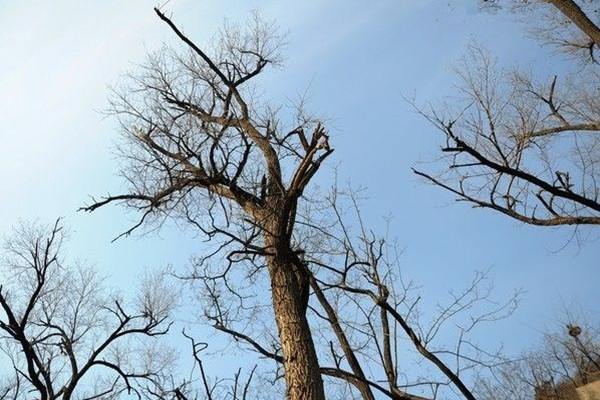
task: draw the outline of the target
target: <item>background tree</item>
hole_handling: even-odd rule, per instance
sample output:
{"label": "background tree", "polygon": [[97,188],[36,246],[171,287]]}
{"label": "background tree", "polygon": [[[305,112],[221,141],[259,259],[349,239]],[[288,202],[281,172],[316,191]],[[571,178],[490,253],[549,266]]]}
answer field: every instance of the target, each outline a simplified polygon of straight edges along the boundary
{"label": "background tree", "polygon": [[167,319],[173,304],[164,287],[148,283],[140,293],[137,304],[129,306],[122,299],[103,290],[101,278],[91,268],[67,263],[61,253],[64,231],[58,221],[48,229],[33,225],[23,225],[6,241],[0,272],[3,283],[0,287],[0,348],[3,352],[0,387],[0,398],[13,400],[32,398],[46,400],[79,398],[84,399],[111,399],[124,394],[140,396],[146,387],[160,381],[174,360],[173,355],[167,348],[157,344],[156,338],[166,334],[170,326]]}
{"label": "background tree", "polygon": [[[543,43],[557,47],[562,51],[587,59],[586,62],[597,62],[595,53],[598,49],[600,41],[600,30],[597,25],[597,14],[599,10],[596,0],[563,0],[480,0],[481,8],[496,10],[501,9],[505,6],[514,13],[524,22],[531,33]],[[529,14],[533,11],[537,17],[534,21],[523,16]]]}
{"label": "background tree", "polygon": [[446,143],[442,148],[443,169],[436,174],[415,170],[417,174],[458,196],[458,200],[468,202],[478,207],[490,208],[523,222],[541,226],[600,224],[600,209],[598,181],[598,133],[600,129],[600,105],[597,94],[600,76],[595,53],[598,47],[600,34],[593,2],[560,1],[542,2],[511,2],[513,9],[530,21],[540,19],[540,23],[529,22],[528,27],[542,43],[552,45],[572,57],[572,62],[554,76],[541,78],[522,71],[499,71],[493,56],[475,44],[456,69],[459,80],[459,98],[444,106],[421,110],[422,114],[446,135]]}
{"label": "background tree", "polygon": [[491,377],[481,380],[479,386],[479,394],[481,399],[548,399],[565,400],[573,398],[576,388],[596,381],[600,379],[600,347],[598,327],[591,321],[584,320],[561,325],[559,330],[552,332],[545,333],[541,345],[526,351],[514,360],[502,365],[494,371]]}

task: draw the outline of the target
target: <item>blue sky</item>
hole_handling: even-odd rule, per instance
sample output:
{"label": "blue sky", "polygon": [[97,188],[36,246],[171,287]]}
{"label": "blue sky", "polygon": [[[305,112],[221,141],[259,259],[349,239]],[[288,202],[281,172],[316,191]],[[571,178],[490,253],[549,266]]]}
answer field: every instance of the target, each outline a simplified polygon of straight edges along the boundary
{"label": "blue sky", "polygon": [[[443,139],[403,98],[415,96],[417,101],[438,100],[452,93],[453,77],[449,69],[474,39],[484,44],[506,65],[548,68],[547,51],[523,36],[523,28],[508,16],[479,13],[473,2],[421,1],[333,1],[323,2],[237,1],[203,2],[172,0],[165,6],[179,25],[200,44],[205,44],[224,19],[241,20],[258,8],[267,19],[274,19],[287,34],[286,67],[264,74],[265,92],[273,102],[294,98],[308,89],[311,110],[326,117],[336,153],[316,182],[323,187],[330,185],[336,165],[340,180],[367,187],[366,216],[372,226],[383,227],[383,216],[393,214],[393,231],[405,249],[402,259],[402,272],[422,286],[425,300],[433,303],[449,289],[466,285],[476,269],[492,269],[499,296],[508,296],[516,286],[527,290],[520,309],[511,319],[486,332],[491,343],[505,342],[514,352],[539,338],[539,331],[555,323],[562,309],[578,301],[592,318],[598,320],[600,301],[597,240],[561,249],[571,236],[572,229],[552,229],[524,226],[489,211],[472,209],[465,204],[455,204],[451,196],[418,180],[410,171],[411,166],[432,158]],[[116,84],[122,74],[143,60],[145,52],[159,48],[162,42],[177,44],[168,28],[155,17],[151,2],[142,0],[89,2],[68,0],[48,2],[27,0],[16,2],[0,1],[0,180],[0,231],[6,235],[19,219],[50,221],[61,215],[73,233],[69,253],[96,264],[102,271],[113,276],[113,283],[126,289],[145,266],[183,265],[191,254],[202,249],[201,241],[169,223],[158,233],[109,242],[127,227],[136,216],[113,206],[88,215],[75,211],[93,195],[115,194],[121,188],[111,144],[116,138],[116,122],[99,112],[107,106],[108,84]],[[592,238],[598,237],[597,228],[583,231]]]}

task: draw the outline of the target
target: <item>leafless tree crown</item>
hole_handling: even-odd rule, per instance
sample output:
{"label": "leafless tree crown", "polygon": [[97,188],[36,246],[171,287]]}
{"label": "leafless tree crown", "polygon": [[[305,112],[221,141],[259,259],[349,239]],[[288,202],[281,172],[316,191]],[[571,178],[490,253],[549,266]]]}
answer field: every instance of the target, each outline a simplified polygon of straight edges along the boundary
{"label": "leafless tree crown", "polygon": [[58,221],[48,229],[33,225],[24,225],[7,241],[3,254],[0,275],[4,283],[0,287],[0,345],[2,365],[0,387],[0,398],[15,400],[33,398],[47,400],[79,398],[84,399],[112,399],[124,394],[141,396],[147,387],[154,385],[171,366],[173,355],[168,348],[157,345],[156,338],[166,334],[170,325],[168,318],[172,307],[166,302],[156,302],[156,296],[145,292],[140,293],[141,304],[129,305],[117,296],[110,295],[102,289],[102,280],[92,269],[82,266],[74,266],[62,258],[61,247],[64,236],[63,230]]}
{"label": "leafless tree crown", "polygon": [[495,58],[477,45],[473,45],[456,70],[459,81],[459,97],[443,106],[420,110],[446,137],[440,162],[443,167],[438,174],[415,170],[417,174],[455,194],[459,200],[468,202],[477,207],[490,208],[523,222],[541,226],[600,224],[600,208],[598,178],[600,107],[597,94],[600,83],[600,70],[597,65],[596,56],[600,35],[591,3],[558,0],[545,2],[512,2],[516,12],[538,17],[542,14],[544,23],[530,22],[530,27],[538,39],[581,61],[553,76],[541,79],[528,72],[499,70]]}
{"label": "leafless tree crown", "polygon": [[[577,388],[600,380],[600,347],[598,327],[590,320],[579,321],[579,325],[569,324],[561,327],[560,331],[545,333],[541,344],[525,352],[515,359],[494,370],[492,375],[480,381],[478,387],[478,393],[481,399],[518,400],[536,399],[543,400],[548,399],[565,400],[579,397],[576,393]],[[572,332],[578,332],[575,336]]]}
{"label": "leafless tree crown", "polygon": [[[141,220],[124,234],[128,234],[152,217],[181,217],[210,238],[220,243],[213,254],[223,255],[229,265],[205,277],[208,281],[221,280],[227,282],[233,268],[248,262],[253,266],[245,269],[248,283],[257,268],[267,267],[273,307],[283,353],[289,399],[322,399],[324,394],[316,353],[306,318],[309,288],[308,270],[293,239],[298,207],[307,186],[323,162],[332,152],[325,127],[319,121],[296,109],[293,117],[283,120],[276,111],[260,103],[254,83],[266,67],[280,63],[279,51],[282,42],[273,26],[256,17],[245,27],[226,25],[217,37],[211,52],[205,52],[193,42],[160,9],[155,9],[157,15],[185,45],[185,52],[179,52],[166,48],[151,56],[139,72],[129,78],[130,85],[115,93],[110,111],[120,119],[125,141],[120,147],[124,162],[122,174],[128,184],[128,194],[109,196],[86,207],[89,212],[111,202],[120,202],[141,212]],[[263,265],[254,266],[259,259]]]}

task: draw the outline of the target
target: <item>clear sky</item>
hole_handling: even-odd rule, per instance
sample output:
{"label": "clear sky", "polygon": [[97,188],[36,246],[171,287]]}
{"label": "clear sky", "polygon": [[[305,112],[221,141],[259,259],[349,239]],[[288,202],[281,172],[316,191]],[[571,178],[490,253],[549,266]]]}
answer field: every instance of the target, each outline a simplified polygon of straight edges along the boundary
{"label": "clear sky", "polygon": [[[449,69],[473,39],[485,44],[505,65],[549,68],[545,52],[524,36],[522,26],[511,21],[510,17],[477,12],[475,1],[404,0],[360,1],[199,1],[171,0],[164,8],[200,44],[205,44],[224,18],[241,20],[258,8],[267,19],[274,19],[287,34],[286,67],[265,73],[265,92],[272,100],[293,98],[309,89],[312,110],[328,118],[335,155],[317,183],[326,188],[331,182],[332,170],[337,165],[341,182],[349,179],[357,186],[365,186],[369,197],[365,209],[370,225],[382,227],[384,215],[393,214],[393,230],[405,249],[402,259],[403,273],[422,286],[425,300],[434,303],[449,289],[465,286],[476,269],[491,269],[499,297],[506,296],[517,286],[527,290],[520,308],[513,318],[487,332],[490,342],[504,342],[515,351],[535,341],[543,327],[554,324],[562,309],[578,302],[597,321],[600,303],[597,228],[583,231],[591,241],[564,247],[573,233],[572,229],[550,229],[525,226],[489,211],[472,209],[465,204],[455,204],[451,196],[418,180],[410,171],[412,165],[431,159],[443,138],[402,98],[416,96],[418,101],[437,100],[452,92],[453,77]],[[167,27],[156,18],[150,0],[46,1],[0,1],[0,231],[6,234],[19,219],[50,221],[61,215],[73,233],[69,248],[73,255],[91,261],[125,287],[145,267],[183,264],[194,251],[201,251],[202,243],[169,223],[159,233],[109,242],[126,228],[135,216],[113,206],[88,215],[75,211],[93,195],[116,194],[121,189],[111,143],[116,139],[116,123],[99,112],[107,105],[108,85],[117,83],[120,75],[142,61],[146,51],[157,49],[163,42],[178,44]]]}

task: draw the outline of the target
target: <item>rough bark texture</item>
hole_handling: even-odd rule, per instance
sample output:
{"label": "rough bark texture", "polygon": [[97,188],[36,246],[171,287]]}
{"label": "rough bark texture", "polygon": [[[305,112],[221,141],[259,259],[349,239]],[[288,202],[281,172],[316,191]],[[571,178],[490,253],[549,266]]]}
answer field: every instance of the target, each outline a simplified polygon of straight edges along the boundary
{"label": "rough bark texture", "polygon": [[321,400],[325,399],[323,384],[316,352],[309,325],[306,316],[306,300],[304,294],[307,290],[308,280],[304,279],[303,274],[296,264],[297,256],[289,249],[289,245],[279,237],[266,234],[265,241],[268,249],[272,249],[272,255],[268,256],[267,260],[271,281],[272,300],[283,354],[287,391],[286,398],[290,400]]}

